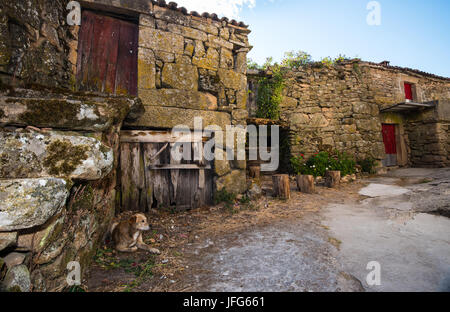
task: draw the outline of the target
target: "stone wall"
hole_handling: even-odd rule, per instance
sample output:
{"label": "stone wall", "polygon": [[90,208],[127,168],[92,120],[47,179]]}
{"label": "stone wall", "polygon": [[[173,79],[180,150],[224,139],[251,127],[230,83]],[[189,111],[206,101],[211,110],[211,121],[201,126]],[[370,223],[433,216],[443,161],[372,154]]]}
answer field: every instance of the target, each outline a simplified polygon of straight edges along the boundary
{"label": "stone wall", "polygon": [[[245,125],[247,117],[246,104],[246,55],[250,48],[247,37],[249,30],[241,23],[218,18],[214,15],[190,13],[172,3],[167,5],[164,1],[128,0],[120,1],[110,0],[80,1],[82,7],[119,16],[127,16],[139,22],[138,89],[142,100],[91,93],[74,92],[76,70],[79,27],[66,25],[67,1],[32,0],[24,2],[7,2],[2,0],[0,8],[0,241],[0,278],[4,290],[60,291],[66,288],[67,264],[72,261],[78,261],[84,274],[115,213],[115,205],[120,131],[126,119],[126,127],[134,129],[169,129],[178,124],[192,125],[195,117],[204,117],[204,125]],[[247,188],[244,161],[215,161],[216,188],[236,193],[244,192]],[[221,146],[215,151],[222,154],[228,146]]]}
{"label": "stone wall", "polygon": [[[281,106],[281,119],[289,124],[291,129],[291,149],[293,155],[304,154],[309,156],[318,151],[334,149],[351,153],[360,159],[372,157],[381,161],[385,156],[383,140],[381,133],[381,124],[391,117],[380,114],[380,110],[405,102],[404,82],[413,83],[417,102],[439,101],[439,105],[436,109],[414,114],[405,113],[396,117],[394,123],[401,123],[403,128],[399,131],[405,134],[405,150],[408,156],[404,164],[435,166],[448,165],[448,118],[448,100],[450,96],[449,79],[434,76],[412,70],[355,60],[338,63],[332,66],[325,66],[321,64],[312,64],[296,70],[285,70],[285,85],[284,96]],[[256,104],[257,82],[262,72],[252,72],[249,76],[249,85],[254,93],[248,104],[249,110],[254,113]]]}
{"label": "stone wall", "polygon": [[38,0],[20,1],[14,1],[0,0],[0,82],[7,85],[24,86],[36,84],[50,87],[69,88],[73,87],[76,59],[68,56],[75,51],[74,40],[78,32],[78,27],[68,27],[66,23],[67,12],[66,7],[68,1],[42,1]]}
{"label": "stone wall", "polygon": [[7,290],[60,291],[66,288],[67,263],[78,260],[84,275],[115,214],[114,204],[120,128],[124,119],[143,109],[141,101],[134,99],[102,96],[90,94],[53,93],[49,91],[16,90],[0,96],[0,271],[6,273],[2,286]]}
{"label": "stone wall", "polygon": [[[125,124],[128,129],[164,129],[169,130],[178,125],[186,125],[193,129],[194,117],[202,117],[204,122],[203,126],[218,125],[225,131],[227,125],[246,125],[247,114],[246,107],[247,96],[246,57],[250,47],[247,36],[250,32],[247,28],[211,17],[201,17],[183,13],[171,7],[153,6],[151,13],[140,14],[138,73],[138,93],[145,106],[145,113],[137,122]],[[246,190],[245,162],[229,161],[215,161],[216,189],[225,189],[230,192],[241,193]],[[217,153],[223,153],[223,149],[217,148]]]}

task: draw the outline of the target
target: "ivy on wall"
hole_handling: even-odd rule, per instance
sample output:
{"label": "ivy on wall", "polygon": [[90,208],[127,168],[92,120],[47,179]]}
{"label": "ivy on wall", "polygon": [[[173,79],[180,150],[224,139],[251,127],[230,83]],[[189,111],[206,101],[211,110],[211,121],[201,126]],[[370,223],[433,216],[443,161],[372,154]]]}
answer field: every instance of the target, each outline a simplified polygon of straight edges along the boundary
{"label": "ivy on wall", "polygon": [[281,70],[277,65],[273,69],[273,75],[270,77],[264,77],[259,80],[258,94],[257,99],[258,108],[257,113],[257,117],[266,119],[277,120],[280,118],[280,105],[283,98],[282,94],[285,86],[283,76]]}

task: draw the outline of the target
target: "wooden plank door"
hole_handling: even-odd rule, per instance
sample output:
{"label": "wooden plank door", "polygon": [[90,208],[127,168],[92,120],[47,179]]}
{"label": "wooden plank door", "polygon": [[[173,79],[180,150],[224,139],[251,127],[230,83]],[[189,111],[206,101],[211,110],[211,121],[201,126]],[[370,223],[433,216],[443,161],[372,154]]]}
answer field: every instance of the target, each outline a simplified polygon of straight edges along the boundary
{"label": "wooden plank door", "polygon": [[[180,137],[173,137],[167,132],[143,131],[122,131],[121,136],[120,171],[119,177],[120,191],[120,201],[121,211],[137,211],[146,212],[152,209],[168,209],[180,211],[188,210],[213,204],[213,180],[214,176],[211,163],[206,161],[199,162],[191,161],[176,161],[171,154],[171,148],[176,141],[180,140]],[[190,137],[185,140],[190,144],[192,155],[199,144],[204,144],[203,140],[199,142],[193,141]]]}
{"label": "wooden plank door", "polygon": [[137,95],[137,70],[138,36],[139,32],[138,25],[130,22],[102,15],[89,11],[83,11],[82,16],[82,22],[79,35],[77,70],[77,88],[81,91],[92,91],[123,95]]}
{"label": "wooden plank door", "polygon": [[387,157],[385,161],[385,166],[396,166],[397,164],[397,153],[396,132],[396,126],[391,124],[383,124],[382,127],[383,135],[383,139],[385,147],[385,150]]}

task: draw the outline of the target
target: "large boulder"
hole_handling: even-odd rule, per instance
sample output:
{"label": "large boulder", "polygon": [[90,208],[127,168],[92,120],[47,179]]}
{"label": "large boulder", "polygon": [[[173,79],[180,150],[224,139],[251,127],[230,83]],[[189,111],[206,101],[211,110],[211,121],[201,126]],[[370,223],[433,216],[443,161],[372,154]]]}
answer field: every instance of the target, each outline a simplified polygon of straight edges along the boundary
{"label": "large boulder", "polygon": [[69,178],[79,180],[98,180],[109,174],[113,166],[114,157],[112,149],[103,145],[98,139],[76,135],[65,135],[55,132],[44,134],[33,132],[29,133],[16,131],[18,132],[0,132],[0,161],[2,165],[0,168],[0,177],[9,179],[28,178],[36,178],[48,176]]}
{"label": "large boulder", "polygon": [[39,179],[26,179],[0,180],[0,232],[13,231],[21,230],[31,228],[42,225],[53,216],[61,211],[64,206],[69,195],[66,181],[62,179],[52,178],[41,178]]}

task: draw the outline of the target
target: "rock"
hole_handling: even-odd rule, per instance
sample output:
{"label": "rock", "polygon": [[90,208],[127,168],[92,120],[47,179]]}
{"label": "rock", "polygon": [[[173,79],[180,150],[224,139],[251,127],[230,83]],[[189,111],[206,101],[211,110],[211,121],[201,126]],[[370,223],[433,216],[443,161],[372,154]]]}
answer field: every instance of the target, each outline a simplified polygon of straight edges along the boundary
{"label": "rock", "polygon": [[192,129],[193,129],[194,118],[199,117],[203,118],[203,123],[204,127],[211,125],[217,125],[223,129],[225,129],[227,125],[231,125],[231,116],[229,113],[212,111],[196,110],[188,110],[180,108],[168,107],[146,106],[146,113],[136,122],[131,123],[127,122],[126,126],[141,126],[152,125],[156,128],[172,128],[178,125],[185,125]]}
{"label": "rock", "polygon": [[163,31],[147,27],[141,27],[139,37],[139,45],[149,49],[152,49],[167,52],[179,54],[183,54],[184,50],[184,37],[181,35]]}
{"label": "rock", "polygon": [[23,264],[25,260],[26,256],[26,254],[21,253],[13,252],[4,257],[4,262],[8,268],[10,268]]}
{"label": "rock", "polygon": [[165,64],[162,73],[162,80],[163,86],[176,89],[198,91],[198,83],[199,79],[197,67],[191,65],[185,64],[176,64],[168,63],[170,64]]}
{"label": "rock", "polygon": [[31,292],[31,284],[30,273],[25,265],[19,265],[9,269],[6,275],[5,279],[2,283],[2,290],[9,292]]}
{"label": "rock", "polygon": [[18,94],[24,97],[0,97],[0,126],[33,126],[41,128],[66,129],[85,131],[105,131],[109,129],[117,119],[124,119],[131,108],[140,103],[134,99],[115,97],[106,98],[98,97],[71,97],[70,99],[62,95],[46,95],[39,93],[23,94]]}
{"label": "rock", "polygon": [[140,95],[145,106],[154,106],[173,107],[190,109],[209,110],[216,110],[218,106],[216,97],[208,93],[203,92],[173,89],[155,89],[151,90],[141,90]]}
{"label": "rock", "polygon": [[215,171],[218,176],[221,177],[231,172],[231,168],[228,160],[227,159],[227,153],[223,150],[219,148],[215,148],[215,154],[214,165]]}
{"label": "rock", "polygon": [[247,80],[245,75],[236,72],[232,70],[220,69],[219,68],[218,73],[218,74],[220,81],[224,84],[225,88],[227,88],[235,90],[245,90],[247,87]]}
{"label": "rock", "polygon": [[0,233],[0,251],[1,251],[9,247],[16,245],[17,241],[17,232],[11,232],[7,233]]}
{"label": "rock", "polygon": [[0,180],[0,231],[13,231],[31,228],[43,224],[63,208],[69,195],[66,181],[62,179],[50,178],[42,178],[38,179],[24,179]]}
{"label": "rock", "polygon": [[43,134],[35,132],[28,133],[24,132],[0,132],[0,158],[2,161],[2,166],[0,169],[0,177],[9,179],[30,178],[36,178],[49,176],[60,177],[82,180],[98,180],[109,174],[113,166],[114,157],[112,149],[107,147],[96,139],[77,135],[70,136],[61,134],[56,132],[52,132]]}
{"label": "rock", "polygon": [[247,193],[248,193],[248,197],[252,199],[252,200],[257,199],[261,197],[263,193],[261,187],[256,183],[252,183],[252,184]]}
{"label": "rock", "polygon": [[234,170],[229,174],[225,176],[218,179],[216,184],[217,186],[217,190],[220,191],[224,189],[228,192],[231,193],[236,194],[240,194],[244,193],[247,189],[247,187],[246,174],[244,170]]}

